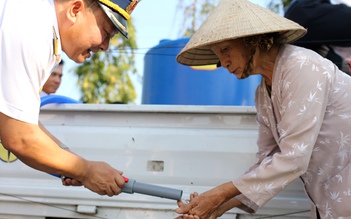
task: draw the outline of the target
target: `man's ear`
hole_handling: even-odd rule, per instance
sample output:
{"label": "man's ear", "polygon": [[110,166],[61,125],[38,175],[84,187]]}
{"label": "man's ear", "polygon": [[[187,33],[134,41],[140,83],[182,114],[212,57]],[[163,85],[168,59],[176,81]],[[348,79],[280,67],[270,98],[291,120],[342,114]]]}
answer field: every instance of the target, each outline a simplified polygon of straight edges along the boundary
{"label": "man's ear", "polygon": [[75,23],[76,21],[77,16],[81,13],[82,13],[83,9],[84,9],[85,5],[83,1],[84,0],[75,0],[73,1],[72,1],[67,11],[67,17],[71,22]]}

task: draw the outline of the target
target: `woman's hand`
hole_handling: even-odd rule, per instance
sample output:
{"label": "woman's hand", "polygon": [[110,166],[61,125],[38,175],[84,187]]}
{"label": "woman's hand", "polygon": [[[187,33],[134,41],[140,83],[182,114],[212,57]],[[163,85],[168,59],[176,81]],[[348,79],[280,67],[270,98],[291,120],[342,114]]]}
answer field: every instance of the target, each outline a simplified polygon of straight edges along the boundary
{"label": "woman's hand", "polygon": [[[186,207],[186,205],[190,204],[193,200],[193,199],[199,195],[197,194],[199,193],[195,192],[190,195],[190,200],[186,200],[188,201],[185,203],[181,202],[183,201],[178,201],[177,203],[179,208],[177,209],[185,209]],[[189,213],[186,213],[181,216],[180,216],[175,219],[199,219],[201,218],[197,215],[193,215]],[[217,210],[214,210],[212,214],[207,218],[210,219],[215,219],[221,215],[217,216]]]}
{"label": "woman's hand", "polygon": [[232,182],[228,182],[212,189],[200,195],[196,193],[191,194],[190,197],[189,203],[184,203],[180,201],[177,202],[179,208],[175,209],[177,214],[184,214],[176,219],[214,219],[221,216],[226,211],[241,204],[241,203],[233,198],[241,193],[235,186],[234,186]]}
{"label": "woman's hand", "polygon": [[190,200],[189,203],[183,203],[179,201],[178,200],[178,204],[179,208],[176,209],[176,212],[184,215],[180,218],[187,219],[204,219],[217,218],[215,217],[211,217],[212,215],[216,215],[216,211],[217,207],[221,205],[221,203],[225,202],[225,197],[221,196],[219,192],[218,194],[216,187],[215,189],[210,190],[200,195],[196,194],[198,193],[194,193],[190,196]]}

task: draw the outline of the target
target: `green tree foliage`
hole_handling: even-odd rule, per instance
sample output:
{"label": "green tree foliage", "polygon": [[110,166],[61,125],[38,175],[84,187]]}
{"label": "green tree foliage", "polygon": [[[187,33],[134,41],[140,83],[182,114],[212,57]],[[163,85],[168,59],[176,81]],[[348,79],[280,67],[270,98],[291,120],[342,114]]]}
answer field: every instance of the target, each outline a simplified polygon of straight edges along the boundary
{"label": "green tree foliage", "polygon": [[289,4],[290,4],[292,0],[271,0],[268,5],[268,8],[274,12],[282,15],[284,14],[282,10],[281,12],[282,7],[281,9],[280,4],[282,4],[284,10]]}
{"label": "green tree foliage", "polygon": [[180,36],[183,37],[188,37],[192,35],[198,29],[201,24],[206,18],[213,8],[218,4],[219,0],[195,0],[189,3],[189,1],[179,0],[178,6],[178,10],[183,11],[184,11],[184,15],[183,20],[182,27],[180,30]]}
{"label": "green tree foliage", "polygon": [[272,0],[274,1],[269,2],[268,6],[266,7],[269,9],[274,12],[278,14],[280,14],[281,10],[280,4],[276,1]]}
{"label": "green tree foliage", "polygon": [[130,75],[132,74],[136,74],[134,49],[137,48],[135,30],[132,24],[132,18],[127,22],[127,26],[129,33],[129,39],[125,39],[121,34],[118,34],[111,39],[109,49],[106,53],[101,51],[95,54],[89,59],[75,69],[75,73],[78,77],[78,85],[80,88],[82,95],[81,101],[85,103],[132,103],[136,98],[136,93]]}
{"label": "green tree foliage", "polygon": [[[194,32],[198,29],[201,24],[206,18],[213,8],[218,4],[220,0],[196,0],[190,1],[179,0],[178,6],[178,10],[183,11],[184,15],[182,24],[182,28],[180,30],[180,37],[188,37],[194,34]],[[276,13],[281,13],[281,8],[279,5],[280,1],[278,0],[271,0],[268,5],[269,9]],[[281,0],[284,8],[293,0]]]}
{"label": "green tree foliage", "polygon": [[282,0],[283,6],[285,8],[290,4],[292,0]]}

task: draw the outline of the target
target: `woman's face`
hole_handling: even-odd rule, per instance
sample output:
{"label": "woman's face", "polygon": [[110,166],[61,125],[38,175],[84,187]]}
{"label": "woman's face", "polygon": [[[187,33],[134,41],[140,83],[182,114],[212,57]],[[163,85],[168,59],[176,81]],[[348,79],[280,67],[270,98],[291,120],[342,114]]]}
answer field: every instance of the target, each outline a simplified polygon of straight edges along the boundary
{"label": "woman's face", "polygon": [[222,67],[226,68],[229,72],[230,73],[236,75],[239,79],[243,77],[244,70],[249,61],[250,56],[250,52],[248,48],[249,47],[246,47],[243,40],[241,39],[233,39],[235,40],[230,40],[218,43],[211,46],[210,47],[212,51],[216,54],[220,61]]}
{"label": "woman's face", "polygon": [[91,57],[92,53],[97,53],[100,49],[104,51],[108,49],[110,40],[118,31],[110,20],[101,8],[99,8],[93,12],[88,9],[83,10],[77,17],[74,24],[70,28],[68,32],[65,32],[63,36],[61,34],[62,43],[62,47],[68,57],[78,63],[82,63],[86,59]]}

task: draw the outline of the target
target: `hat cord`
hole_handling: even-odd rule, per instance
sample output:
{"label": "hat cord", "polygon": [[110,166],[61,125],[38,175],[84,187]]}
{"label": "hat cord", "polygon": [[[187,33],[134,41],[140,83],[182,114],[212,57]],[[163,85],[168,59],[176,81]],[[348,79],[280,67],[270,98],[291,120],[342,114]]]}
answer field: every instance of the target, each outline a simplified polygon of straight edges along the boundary
{"label": "hat cord", "polygon": [[274,42],[274,38],[273,36],[269,36],[265,34],[261,34],[263,35],[256,35],[242,38],[244,42],[247,47],[251,48],[249,61],[248,62],[240,79],[244,79],[248,77],[252,74],[253,64],[253,58],[256,52],[257,47],[261,48],[267,51],[273,46]]}

